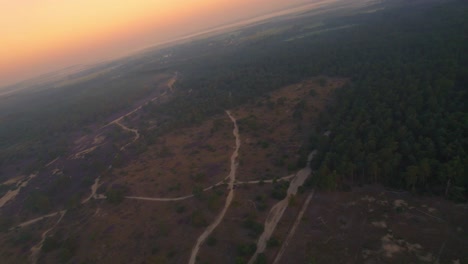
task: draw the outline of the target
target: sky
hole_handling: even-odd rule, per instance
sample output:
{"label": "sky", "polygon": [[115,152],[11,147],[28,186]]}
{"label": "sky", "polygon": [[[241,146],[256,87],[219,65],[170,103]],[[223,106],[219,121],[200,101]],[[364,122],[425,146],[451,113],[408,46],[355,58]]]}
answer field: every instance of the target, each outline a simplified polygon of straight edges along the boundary
{"label": "sky", "polygon": [[42,74],[78,64],[89,64],[129,54],[133,51],[159,43],[166,42],[182,36],[191,34],[221,25],[265,14],[296,5],[315,2],[319,0],[130,0],[0,0],[0,87]]}

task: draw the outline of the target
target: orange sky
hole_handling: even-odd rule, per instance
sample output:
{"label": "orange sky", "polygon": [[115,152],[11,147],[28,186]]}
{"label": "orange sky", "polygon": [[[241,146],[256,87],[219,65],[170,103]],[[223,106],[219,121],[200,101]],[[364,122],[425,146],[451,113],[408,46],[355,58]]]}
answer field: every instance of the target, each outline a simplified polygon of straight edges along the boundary
{"label": "orange sky", "polygon": [[75,64],[90,63],[126,54],[139,48],[176,38],[186,34],[191,34],[204,29],[266,13],[299,3],[310,2],[315,0],[151,0],[13,0],[0,0],[0,86],[33,76]]}

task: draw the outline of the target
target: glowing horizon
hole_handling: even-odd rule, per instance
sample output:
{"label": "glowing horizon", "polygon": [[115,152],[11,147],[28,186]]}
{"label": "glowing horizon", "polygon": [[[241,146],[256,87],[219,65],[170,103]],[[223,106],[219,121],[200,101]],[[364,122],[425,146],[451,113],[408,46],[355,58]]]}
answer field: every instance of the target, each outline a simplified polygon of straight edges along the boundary
{"label": "glowing horizon", "polygon": [[20,0],[14,1],[0,0],[0,23],[4,29],[0,43],[0,87],[28,78],[75,64],[89,64],[123,55],[141,48],[174,39],[183,35],[188,35],[224,24],[261,15],[294,5],[317,2],[312,0],[176,0],[169,1],[153,0],[118,1],[112,0],[83,0],[79,1],[65,0]]}

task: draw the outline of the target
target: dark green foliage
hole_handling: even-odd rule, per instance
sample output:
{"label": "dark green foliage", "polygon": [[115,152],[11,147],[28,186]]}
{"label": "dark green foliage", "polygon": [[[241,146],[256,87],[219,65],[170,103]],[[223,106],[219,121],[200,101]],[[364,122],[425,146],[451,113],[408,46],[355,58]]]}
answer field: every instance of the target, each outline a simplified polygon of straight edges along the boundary
{"label": "dark green foliage", "polygon": [[285,198],[287,194],[287,190],[289,186],[289,182],[285,181],[278,181],[273,184],[273,188],[271,193],[271,197],[278,200],[281,200]]}
{"label": "dark green foliage", "polygon": [[[298,32],[291,32],[230,51],[224,51],[185,66],[186,78],[178,87],[182,89],[193,89],[191,96],[178,98],[166,106],[156,106],[154,110],[174,117],[174,123],[184,124],[198,122],[204,118],[230,107],[247,102],[276,88],[314,76],[345,76],[350,78],[350,84],[337,92],[335,102],[329,112],[323,115],[319,127],[318,136],[330,129],[330,137],[314,136],[310,143],[320,151],[312,166],[319,171],[315,185],[328,189],[342,189],[344,182],[359,183],[379,182],[389,186],[440,193],[458,200],[466,194],[467,134],[466,88],[468,81],[468,45],[466,37],[468,15],[466,3],[454,0],[444,2],[410,3],[384,3],[386,10],[367,14],[358,14],[326,22],[336,26],[354,25],[337,31],[332,30],[284,43],[285,35],[297,36]],[[238,121],[241,129],[261,129],[256,126],[253,117]],[[299,102],[293,112],[293,118],[301,119],[305,104]],[[276,105],[285,102],[268,100],[266,106],[273,110]],[[320,78],[319,86],[327,86],[326,78]],[[276,165],[285,166],[284,161],[278,160]]]}
{"label": "dark green foliage", "polygon": [[35,213],[44,213],[48,212],[52,205],[52,204],[49,198],[45,193],[38,191],[32,191],[27,197],[24,204],[25,208]]}
{"label": "dark green foliage", "polygon": [[[319,152],[313,166],[317,171],[317,186],[329,189],[341,188],[345,180],[354,183],[383,183],[389,186],[446,195],[454,200],[462,200],[466,197],[468,156],[466,152],[468,145],[467,81],[466,74],[468,67],[468,43],[462,32],[468,23],[467,6],[458,1],[452,1],[444,6],[413,11],[399,10],[399,19],[389,24],[383,22],[355,32],[359,36],[363,36],[368,40],[357,41],[348,45],[346,49],[355,50],[348,55],[357,66],[355,71],[350,71],[351,75],[355,76],[351,84],[337,93],[337,102],[328,114],[322,118],[321,127],[331,131],[330,138],[322,137],[319,144]],[[370,66],[363,72],[358,64],[365,63]],[[390,35],[394,36],[391,41],[387,41]],[[372,38],[365,37],[371,33]]]}
{"label": "dark green foliage", "polygon": [[24,245],[30,243],[33,238],[33,236],[31,232],[29,231],[19,230],[21,231],[16,232],[12,238],[11,242],[12,242],[13,245]]}
{"label": "dark green foliage", "polygon": [[267,264],[267,259],[265,253],[259,253],[256,260],[255,259],[255,264]]}
{"label": "dark green foliage", "polygon": [[309,95],[313,97],[317,96],[317,92],[313,89],[312,88],[309,92]]}
{"label": "dark green foliage", "polygon": [[281,245],[281,241],[277,238],[275,237],[271,237],[267,242],[267,247],[271,248],[280,246]]}
{"label": "dark green foliage", "polygon": [[2,184],[0,184],[0,197],[4,196],[10,189],[10,186]]}
{"label": "dark green foliage", "polygon": [[209,237],[208,237],[207,241],[207,245],[212,247],[216,245],[217,243],[217,239],[215,237],[211,236]]}
{"label": "dark green foliage", "polygon": [[237,247],[237,251],[239,255],[244,257],[253,255],[255,252],[257,248],[255,243],[251,243],[249,244],[244,244],[240,245]]}
{"label": "dark green foliage", "polygon": [[186,207],[183,205],[180,205],[176,206],[176,211],[179,215],[180,214],[186,211]]}
{"label": "dark green foliage", "polygon": [[247,262],[247,261],[245,258],[241,257],[236,257],[235,263],[238,264],[246,264]]}
{"label": "dark green foliage", "polygon": [[195,185],[192,190],[192,194],[193,194],[195,198],[200,199],[204,198],[203,197],[203,187],[198,185]]}
{"label": "dark green foliage", "polygon": [[191,222],[192,226],[197,227],[203,227],[207,225],[207,221],[204,215],[200,210],[195,210],[197,211],[192,212],[191,217]]}
{"label": "dark green foliage", "polygon": [[43,245],[41,249],[44,253],[50,252],[59,248],[60,246],[60,240],[59,242],[56,238],[49,236],[44,240],[44,241]]}
{"label": "dark green foliage", "polygon": [[319,78],[318,82],[321,87],[325,87],[327,84],[327,79],[323,77]]}
{"label": "dark green foliage", "polygon": [[128,191],[126,187],[122,186],[113,186],[109,188],[106,193],[106,200],[113,204],[120,204],[124,199],[127,192]]}
{"label": "dark green foliage", "polygon": [[2,215],[0,218],[0,232],[7,232],[13,224],[13,218],[10,216]]}
{"label": "dark green foliage", "polygon": [[257,238],[264,230],[264,225],[256,221],[250,217],[248,217],[243,223],[243,227],[246,228],[249,232],[249,236],[253,238]]}

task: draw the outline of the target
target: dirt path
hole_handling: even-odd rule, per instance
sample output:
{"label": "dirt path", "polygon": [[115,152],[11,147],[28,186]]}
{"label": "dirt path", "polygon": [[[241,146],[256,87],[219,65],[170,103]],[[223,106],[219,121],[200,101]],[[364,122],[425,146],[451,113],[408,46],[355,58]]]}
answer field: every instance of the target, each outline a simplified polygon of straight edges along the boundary
{"label": "dirt path", "polygon": [[96,192],[100,185],[99,183],[100,177],[100,176],[96,178],[93,185],[91,187],[91,192],[90,196],[89,196],[84,200],[80,203],[83,204],[87,203],[90,199],[94,197],[95,199],[96,197]]}
{"label": "dirt path", "polygon": [[123,130],[131,132],[135,135],[133,140],[122,147],[119,149],[122,151],[129,145],[133,143],[139,139],[140,135],[138,131],[139,130],[129,128],[118,121],[114,123],[119,126],[123,129]]}
{"label": "dirt path", "polygon": [[234,197],[234,185],[236,178],[236,172],[238,165],[236,160],[238,156],[238,152],[241,144],[240,136],[239,135],[239,131],[236,120],[229,111],[225,111],[233,123],[234,127],[233,133],[236,139],[236,147],[231,157],[231,167],[229,175],[229,181],[228,185],[229,193],[226,200],[225,205],[220,213],[216,218],[206,229],[199,237],[196,242],[195,246],[193,247],[189,261],[189,264],[195,264],[196,258],[198,254],[200,247],[206,239],[220,223],[223,219]]}
{"label": "dirt path", "polygon": [[308,196],[302,207],[300,212],[297,217],[294,223],[287,236],[280,249],[276,256],[275,261],[274,259],[273,264],[277,264],[278,263],[287,247],[288,247],[289,243],[294,235],[297,228],[300,223],[307,208],[314,194],[313,190]]}
{"label": "dirt path", "polygon": [[[126,117],[127,117],[142,109],[143,105],[147,103],[148,102],[145,102],[133,110],[121,116],[110,122],[104,126],[102,127],[110,126],[108,125],[116,124]],[[178,77],[178,73],[175,73],[174,75],[166,84],[172,93],[174,85],[176,82]],[[158,99],[159,97],[160,96],[153,97],[155,98],[150,99],[150,101],[154,101]],[[161,94],[163,95],[167,94],[165,93]]]}
{"label": "dirt path", "polygon": [[60,222],[63,218],[66,213],[66,210],[63,211],[58,212],[59,215],[60,213],[60,217],[53,227],[52,227],[44,232],[43,232],[42,236],[42,240],[37,244],[31,248],[31,262],[32,264],[36,264],[39,256],[40,251],[44,242],[46,238],[48,233],[54,229]]}
{"label": "dirt path", "polygon": [[44,166],[47,167],[51,165],[56,162],[56,161],[60,158],[58,157],[56,158]]}
{"label": "dirt path", "polygon": [[[128,196],[124,197],[127,199],[139,200],[154,201],[164,202],[179,201],[188,199],[194,197],[194,195],[187,195],[185,196],[176,197],[170,198],[149,197],[133,196]],[[203,189],[204,192],[208,191],[218,186],[220,186],[226,184],[230,184],[228,183],[227,183],[223,180],[211,186],[207,187]],[[258,184],[263,181],[261,180],[254,180],[256,181],[239,182],[235,182],[234,185],[247,184]],[[277,179],[276,180],[279,181],[284,180],[288,180],[294,177],[296,175],[290,175]],[[264,183],[273,183],[275,180],[273,179],[269,179],[271,180],[263,180]],[[92,195],[87,199],[89,200]]]}
{"label": "dirt path", "polygon": [[56,212],[46,215],[33,219],[29,220],[25,222],[21,223],[18,225],[14,227],[10,228],[10,230],[15,230],[13,229],[25,227],[40,221],[46,218],[54,217],[55,216],[63,212],[64,211],[58,211],[60,212]]}
{"label": "dirt path", "polygon": [[[137,129],[133,129],[126,126],[121,122],[124,118],[129,116],[133,114],[142,109],[143,105],[147,103],[145,101],[145,103],[139,106],[133,110],[123,115],[112,121],[103,127],[105,127],[113,124],[117,125],[123,129],[123,130],[128,131],[134,134],[135,135],[133,140],[125,145],[119,149],[122,151],[129,145],[133,143],[139,139],[140,137],[139,131]],[[176,82],[178,77],[178,73],[176,72],[172,78],[167,82],[167,85],[171,92],[173,92],[174,86]],[[153,101],[157,100],[160,96],[157,96],[153,98],[148,101]],[[166,95],[165,91],[162,95]]]}
{"label": "dirt path", "polygon": [[22,188],[26,187],[30,180],[32,180],[35,176],[36,178],[36,174],[31,174],[33,175],[30,175],[29,179],[26,180],[20,183],[19,181],[16,189],[14,190],[9,190],[4,196],[0,198],[0,208],[2,207],[8,202],[16,197],[19,193]]}
{"label": "dirt path", "polygon": [[282,217],[284,212],[289,204],[289,200],[292,196],[296,195],[298,188],[303,185],[308,176],[311,174],[310,163],[312,159],[316,153],[314,150],[308,157],[308,162],[305,168],[299,171],[290,183],[289,187],[287,191],[287,196],[282,200],[273,206],[268,215],[264,227],[264,231],[257,242],[257,249],[256,251],[248,263],[251,264],[255,263],[258,254],[264,252],[267,242],[275,230],[278,223]]}
{"label": "dirt path", "polygon": [[88,154],[92,152],[97,148],[103,144],[99,145],[93,146],[84,150],[74,154],[69,157],[69,159],[79,159],[83,158],[86,154]]}

